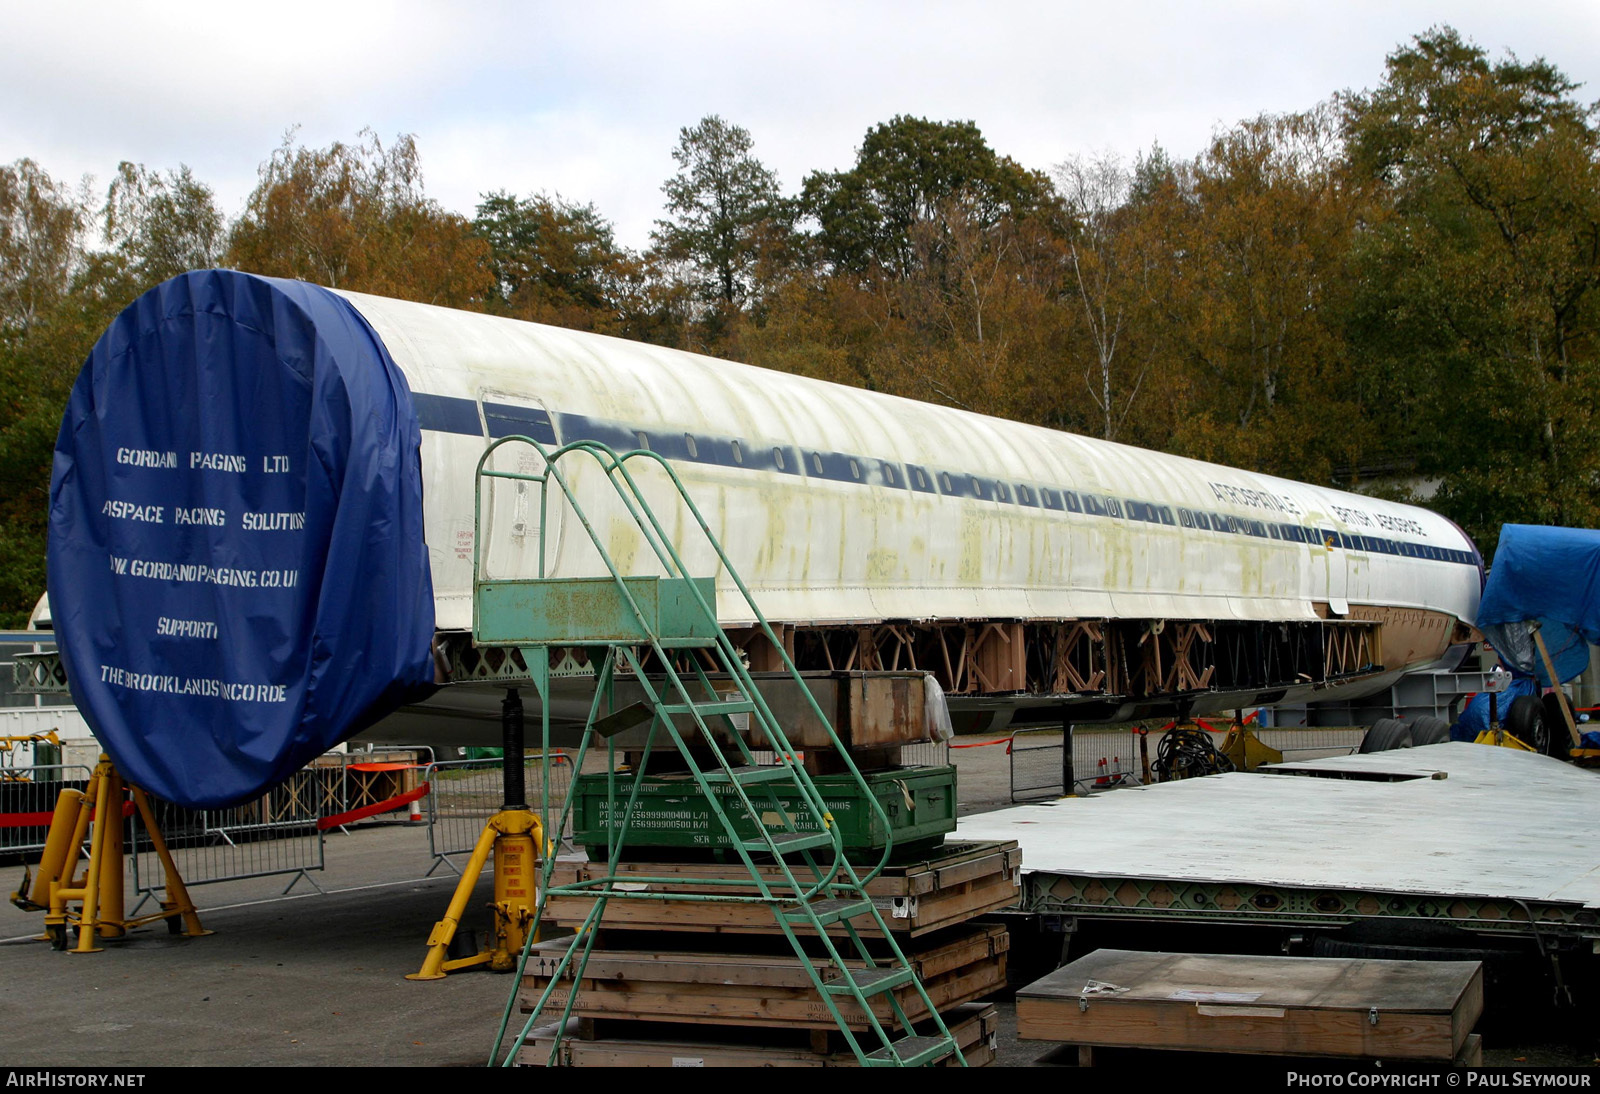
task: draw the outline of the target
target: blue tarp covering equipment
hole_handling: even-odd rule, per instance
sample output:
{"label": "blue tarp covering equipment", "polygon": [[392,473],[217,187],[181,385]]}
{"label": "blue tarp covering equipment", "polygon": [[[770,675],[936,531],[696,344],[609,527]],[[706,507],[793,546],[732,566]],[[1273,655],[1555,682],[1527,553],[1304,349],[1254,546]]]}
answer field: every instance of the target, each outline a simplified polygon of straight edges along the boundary
{"label": "blue tarp covering equipment", "polygon": [[48,584],[56,637],[78,707],[126,778],[163,798],[198,809],[223,806],[254,796],[432,685],[433,595],[423,527],[419,429],[407,383],[374,331],[344,298],[314,285],[215,270],[184,274],[145,293],[118,317],[96,345],[77,379],[58,438],[51,484]]}
{"label": "blue tarp covering equipment", "polygon": [[1546,526],[1504,525],[1478,612],[1477,626],[1508,665],[1521,672],[1534,675],[1542,686],[1553,686],[1532,637],[1530,622],[1537,624],[1561,683],[1570,680],[1589,666],[1589,644],[1600,644],[1600,531]]}
{"label": "blue tarp covering equipment", "polygon": [[[1486,691],[1474,695],[1464,706],[1460,716],[1451,728],[1450,740],[1472,742],[1490,728],[1490,693]],[[1495,709],[1496,719],[1503,724],[1514,701],[1521,696],[1538,697],[1541,692],[1540,685],[1530,676],[1516,675],[1510,680],[1507,689],[1495,696]]]}

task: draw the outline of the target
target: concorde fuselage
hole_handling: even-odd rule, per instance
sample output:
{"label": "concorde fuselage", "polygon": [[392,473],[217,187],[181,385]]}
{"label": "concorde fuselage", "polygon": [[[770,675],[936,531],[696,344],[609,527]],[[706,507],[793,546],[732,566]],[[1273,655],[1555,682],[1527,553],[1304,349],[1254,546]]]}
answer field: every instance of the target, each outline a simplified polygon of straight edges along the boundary
{"label": "concorde fuselage", "polygon": [[[379,334],[409,383],[421,428],[426,518],[439,628],[470,627],[473,553],[473,470],[487,439],[522,433],[552,446],[585,437],[621,448],[648,447],[670,457],[769,618],[802,623],[945,619],[1089,619],[1303,620],[1348,614],[1352,605],[1425,610],[1472,622],[1482,581],[1481,560],[1470,540],[1450,521],[1428,510],[639,343],[350,293],[345,295]],[[486,523],[491,576],[531,572],[539,546],[537,502],[527,493],[495,500]],[[551,576],[595,572],[588,542],[555,507],[544,550]],[[504,450],[498,466],[538,463],[528,450]],[[727,625],[743,623],[734,597],[724,597]]]}

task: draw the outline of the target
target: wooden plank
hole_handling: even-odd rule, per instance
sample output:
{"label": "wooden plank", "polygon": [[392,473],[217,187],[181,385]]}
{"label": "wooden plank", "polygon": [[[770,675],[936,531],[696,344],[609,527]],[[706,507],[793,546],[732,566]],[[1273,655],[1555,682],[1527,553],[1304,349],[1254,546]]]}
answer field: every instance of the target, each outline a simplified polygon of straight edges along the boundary
{"label": "wooden plank", "polygon": [[[812,986],[811,977],[794,954],[734,954],[603,950],[591,953],[572,1013],[584,1017],[824,1029],[835,1029],[835,1020]],[[1003,926],[986,925],[954,930],[907,956],[936,1009],[943,1010],[1004,989],[1009,936]],[[538,944],[531,954],[520,997],[523,1013],[529,1013],[546,987],[571,941],[563,939]],[[914,986],[905,984],[891,995],[914,1022],[928,1014]],[[881,1022],[894,1022],[890,994],[870,997],[871,1011]],[[571,991],[570,978],[564,978],[548,999],[546,1014],[565,1007]],[[867,1019],[851,1000],[839,999],[840,1008],[855,1029],[868,1029]],[[823,958],[811,959],[828,982],[839,974]],[[849,968],[864,968],[866,962],[850,959]]]}
{"label": "wooden plank", "polygon": [[[683,900],[616,899],[609,902],[602,922],[607,929],[674,931],[746,934],[781,934],[772,909],[760,904],[700,903]],[[919,896],[901,898],[872,896],[890,932],[915,938],[966,921],[985,912],[999,910],[1014,904],[1020,898],[1020,874],[996,875]],[[554,894],[546,899],[545,920],[558,926],[579,927],[586,919],[595,898],[585,895]],[[878,937],[877,927],[859,920],[857,930],[866,937]],[[845,926],[835,924],[828,929],[831,935],[845,936]]]}
{"label": "wooden plank", "polygon": [[[1017,993],[1018,1037],[1090,1045],[1250,1053],[1453,1059],[1482,1011],[1482,968],[1478,962],[1418,962],[1168,954],[1100,950],[1055,972]],[[1087,982],[1112,986],[1087,996],[1087,1008],[1080,1005]]]}
{"label": "wooden plank", "polygon": [[[661,1037],[605,1037],[590,1042],[575,1038],[577,1020],[572,1021],[563,1040],[559,1063],[567,1066],[600,1067],[852,1067],[859,1066],[854,1054],[847,1051],[819,1053],[800,1042],[778,1043],[771,1031],[756,1032],[753,1036],[714,1037],[707,1029],[695,1028],[692,1039],[669,1039]],[[994,1062],[998,1032],[998,1014],[992,1004],[967,1004],[942,1015],[969,1066],[985,1066]],[[537,1029],[519,1054],[518,1061],[522,1066],[545,1066],[557,1030],[554,1024]],[[948,1057],[939,1066],[956,1066],[954,1057]]]}
{"label": "wooden plank", "polygon": [[[990,841],[982,842],[947,842],[941,850],[913,862],[890,865],[868,885],[868,895],[890,897],[918,896],[996,874],[1016,876],[1021,868],[1021,853],[1016,841]],[[748,875],[741,863],[685,863],[633,862],[618,865],[618,874],[693,879],[745,879]],[[606,864],[577,856],[558,857],[552,870],[552,885],[565,885],[606,876]],[[786,891],[783,874],[776,866],[764,866],[761,876],[781,894]],[[727,891],[726,887],[707,886],[699,892]]]}

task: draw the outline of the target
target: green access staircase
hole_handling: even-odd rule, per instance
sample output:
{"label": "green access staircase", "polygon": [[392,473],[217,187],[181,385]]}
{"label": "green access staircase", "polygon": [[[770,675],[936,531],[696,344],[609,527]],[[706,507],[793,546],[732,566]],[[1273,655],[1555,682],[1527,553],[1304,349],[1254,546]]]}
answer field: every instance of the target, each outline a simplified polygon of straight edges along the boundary
{"label": "green access staircase", "polygon": [[[620,453],[599,441],[579,440],[554,449],[522,435],[491,443],[480,459],[475,483],[474,644],[521,649],[541,701],[544,756],[550,756],[550,649],[585,646],[598,662],[595,694],[573,767],[579,772],[597,739],[606,742],[609,801],[623,819],[608,826],[605,875],[564,886],[552,886],[553,856],[545,856],[535,916],[490,1060],[511,1066],[563,978],[572,981],[547,1063],[555,1064],[607,906],[612,900],[664,900],[765,905],[793,950],[858,1063],[868,1067],[918,1067],[948,1057],[965,1066],[961,1051],[865,889],[892,855],[892,836],[873,866],[853,866],[818,785],[794,759],[794,750],[717,618],[715,579],[690,576],[629,465],[661,471],[747,606],[740,616],[755,619],[798,685],[799,673],[670,463],[645,448]],[[653,752],[658,748],[676,750],[749,876],[694,880],[688,892],[683,878],[616,874]],[[484,578],[484,480],[537,484],[540,493],[537,577],[497,580]],[[501,1056],[531,946],[551,895],[591,896],[591,908],[526,1021]],[[644,539],[660,574],[623,575],[573,488],[570,461],[592,459]],[[547,578],[547,537],[552,500],[577,519],[609,577]],[[807,687],[798,688],[830,735],[851,776],[887,831],[887,817]],[[542,462],[542,472],[494,470],[490,457],[507,444],[532,447]],[[932,1023],[930,1034],[918,1034],[893,991],[913,984]],[[646,694],[643,702],[612,710],[612,686],[620,668],[630,672]],[[648,726],[632,772],[618,772],[616,736]],[[735,719],[759,725],[777,764],[759,765]],[[724,802],[762,820],[757,834],[737,830]],[[545,832],[565,832],[575,800],[569,796],[555,825],[543,805]],[[868,1002],[873,996],[886,996],[893,1020],[881,1020]],[[881,935],[884,951],[875,957],[863,939],[864,929]],[[706,670],[706,662],[735,690],[719,694]],[[867,1028],[857,1032],[843,1008],[854,1006]],[[512,691],[505,707],[520,721],[522,707]],[[847,952],[867,967],[848,968]],[[547,758],[543,802],[550,801]],[[770,882],[757,857],[778,875]]]}

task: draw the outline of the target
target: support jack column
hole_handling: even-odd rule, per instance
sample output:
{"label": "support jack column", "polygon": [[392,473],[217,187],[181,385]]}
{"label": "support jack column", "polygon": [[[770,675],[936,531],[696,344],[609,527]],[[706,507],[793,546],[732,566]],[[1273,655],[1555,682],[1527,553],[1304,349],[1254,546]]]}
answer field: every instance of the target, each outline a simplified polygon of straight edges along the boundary
{"label": "support jack column", "polygon": [[[504,805],[486,824],[461,875],[444,918],[437,922],[428,940],[429,951],[419,972],[406,976],[410,980],[439,980],[450,972],[484,965],[500,973],[514,970],[532,924],[537,902],[535,879],[539,848],[545,843],[542,823],[527,805],[524,772],[524,711],[517,689],[511,687],[502,703]],[[448,952],[473,891],[492,853],[494,865],[494,899],[490,906],[493,919],[489,944],[482,952],[466,957],[448,960]]]}

